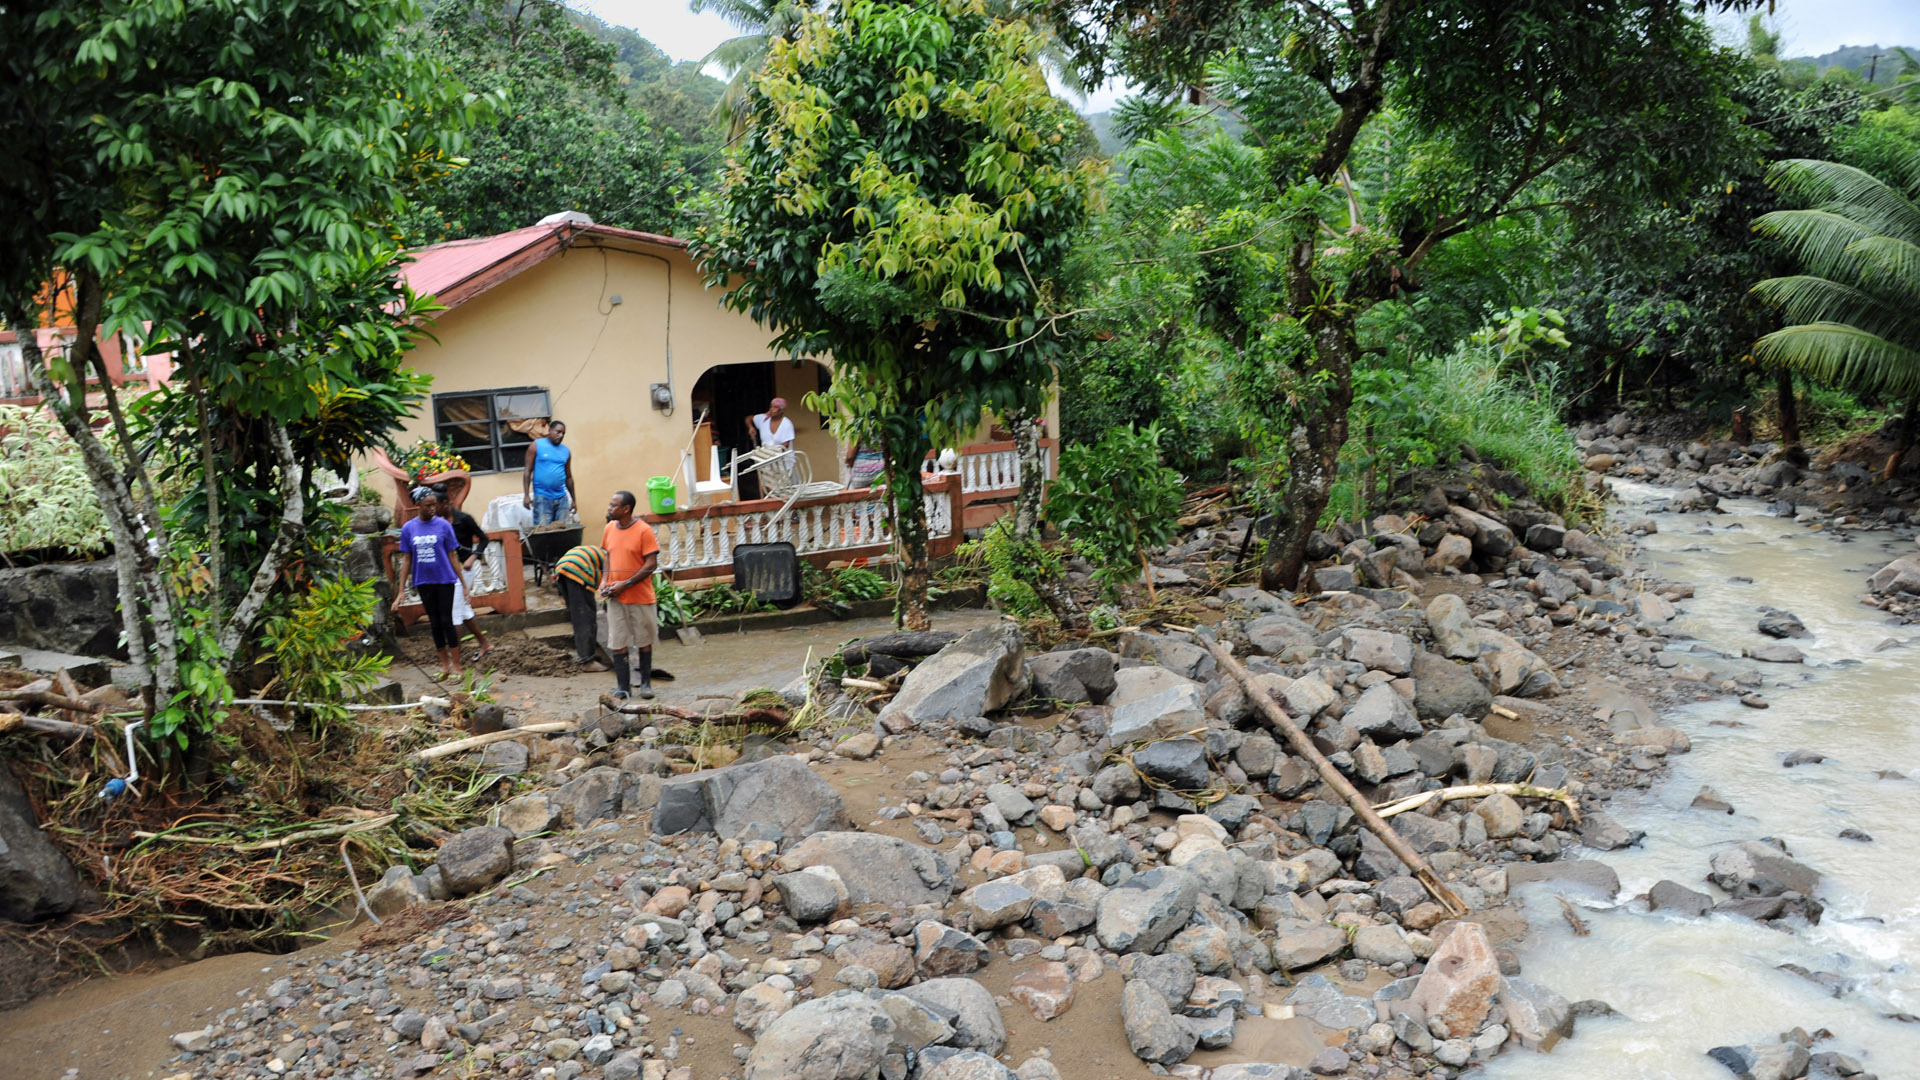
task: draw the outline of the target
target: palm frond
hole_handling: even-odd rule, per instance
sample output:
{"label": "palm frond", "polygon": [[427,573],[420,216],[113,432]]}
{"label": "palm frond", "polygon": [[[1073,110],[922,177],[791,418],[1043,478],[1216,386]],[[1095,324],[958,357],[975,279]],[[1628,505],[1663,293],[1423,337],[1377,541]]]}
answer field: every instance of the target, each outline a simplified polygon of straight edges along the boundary
{"label": "palm frond", "polygon": [[1754,356],[1764,363],[1789,367],[1823,383],[1853,387],[1899,397],[1920,393],[1920,352],[1855,327],[1826,321],[1784,328],[1760,339],[1754,346]]}
{"label": "palm frond", "polygon": [[696,14],[711,12],[716,14],[745,33],[752,34],[764,32],[769,22],[777,16],[783,0],[689,0],[688,6],[690,11]]}
{"label": "palm frond", "polygon": [[1792,198],[1839,213],[1875,231],[1920,242],[1920,208],[1902,192],[1861,169],[1835,162],[1806,159],[1789,159],[1778,163],[1769,170],[1767,182]]}
{"label": "palm frond", "polygon": [[1779,309],[1785,322],[1795,324],[1825,322],[1849,325],[1905,345],[1920,346],[1920,308],[1836,281],[1809,275],[1769,278],[1754,285],[1751,292],[1762,301]]}
{"label": "palm frond", "polygon": [[1862,271],[1860,258],[1851,252],[1853,245],[1877,235],[1873,230],[1850,217],[1822,209],[1775,211],[1754,220],[1753,229],[1765,236],[1780,241],[1805,268],[1818,276],[1854,281],[1860,278]]}
{"label": "palm frond", "polygon": [[743,73],[750,74],[758,69],[767,57],[772,39],[768,34],[747,34],[723,41],[702,59],[702,63],[718,65],[730,78]]}
{"label": "palm frond", "polygon": [[1882,235],[1864,238],[1851,245],[1850,250],[1862,263],[1865,276],[1875,291],[1885,291],[1901,298],[1908,304],[1920,306],[1920,245],[1900,238]]}

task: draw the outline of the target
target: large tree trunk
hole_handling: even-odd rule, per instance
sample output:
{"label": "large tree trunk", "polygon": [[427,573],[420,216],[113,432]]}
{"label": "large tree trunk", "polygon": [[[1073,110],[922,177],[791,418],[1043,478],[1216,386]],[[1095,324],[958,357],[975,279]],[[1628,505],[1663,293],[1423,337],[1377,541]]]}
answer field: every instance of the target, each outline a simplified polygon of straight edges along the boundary
{"label": "large tree trunk", "polygon": [[[1339,454],[1348,436],[1349,410],[1353,400],[1352,371],[1359,350],[1352,316],[1328,312],[1316,300],[1317,284],[1311,275],[1312,243],[1296,249],[1288,280],[1289,307],[1308,323],[1312,352],[1292,359],[1298,403],[1295,424],[1288,438],[1286,484],[1277,534],[1270,540],[1261,575],[1262,589],[1296,589],[1305,566],[1307,543],[1321,516],[1337,476]],[[1277,402],[1274,413],[1282,413],[1284,406]]]}
{"label": "large tree trunk", "polygon": [[1041,435],[1039,420],[1024,413],[1017,413],[1009,418],[1020,468],[1020,485],[1015,504],[1014,537],[1023,541],[1037,536],[1042,509],[1046,478],[1040,443]]}
{"label": "large tree trunk", "polygon": [[1801,441],[1801,429],[1791,369],[1780,367],[1776,373],[1776,384],[1778,397],[1777,416],[1780,438],[1783,447],[1797,447]]}

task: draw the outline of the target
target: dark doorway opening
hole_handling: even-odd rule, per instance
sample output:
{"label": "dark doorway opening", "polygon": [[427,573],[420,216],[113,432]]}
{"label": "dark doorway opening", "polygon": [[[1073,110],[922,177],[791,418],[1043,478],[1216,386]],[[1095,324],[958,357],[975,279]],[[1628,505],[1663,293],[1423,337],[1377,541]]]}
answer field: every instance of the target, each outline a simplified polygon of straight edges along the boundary
{"label": "dark doorway opening", "polygon": [[[722,468],[728,468],[733,455],[750,449],[752,445],[747,426],[751,417],[766,410],[768,404],[775,395],[775,362],[763,361],[713,366],[699,377],[690,395],[695,422],[705,410],[715,446],[721,447]],[[741,479],[741,498],[750,499],[759,497],[758,477],[749,473]]]}

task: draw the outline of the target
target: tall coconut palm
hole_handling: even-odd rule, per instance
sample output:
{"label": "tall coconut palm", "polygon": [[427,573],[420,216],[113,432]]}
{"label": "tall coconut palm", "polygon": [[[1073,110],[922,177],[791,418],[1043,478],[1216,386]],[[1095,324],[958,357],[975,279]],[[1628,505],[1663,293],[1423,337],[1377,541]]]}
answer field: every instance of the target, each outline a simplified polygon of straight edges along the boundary
{"label": "tall coconut palm", "polygon": [[1898,187],[1857,168],[1833,162],[1801,159],[1780,162],[1769,172],[1769,184],[1810,208],[1771,212],[1754,221],[1755,230],[1780,242],[1804,273],[1764,280],[1753,287],[1756,296],[1778,307],[1789,325],[1759,339],[1753,351],[1759,361],[1794,369],[1817,381],[1905,399],[1908,403],[1899,452],[1912,445],[1916,405],[1920,405],[1920,199],[1920,157],[1915,157]]}
{"label": "tall coconut palm", "polygon": [[720,67],[730,80],[727,90],[715,108],[716,115],[727,120],[729,140],[739,135],[744,126],[746,114],[744,104],[751,77],[761,68],[774,41],[793,38],[798,32],[805,15],[820,6],[817,0],[689,0],[689,9],[695,13],[714,12],[742,31],[742,35],[724,41],[707,55],[702,62]]}

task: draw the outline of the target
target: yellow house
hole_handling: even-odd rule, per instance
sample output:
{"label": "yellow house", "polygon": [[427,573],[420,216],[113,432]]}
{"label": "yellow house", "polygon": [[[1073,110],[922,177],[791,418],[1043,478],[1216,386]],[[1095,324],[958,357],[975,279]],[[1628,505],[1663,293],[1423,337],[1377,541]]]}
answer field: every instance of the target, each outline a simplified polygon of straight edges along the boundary
{"label": "yellow house", "polygon": [[803,399],[829,379],[827,364],[815,359],[796,363],[768,348],[769,333],[749,317],[723,308],[693,265],[683,239],[593,224],[584,214],[566,213],[514,232],[418,248],[404,274],[410,287],[446,306],[409,362],[433,379],[430,406],[396,439],[406,445],[418,438],[447,439],[468,462],[474,479],[468,506],[478,508],[496,496],[521,494],[526,427],[549,418],[566,421],[582,520],[595,523],[612,492],[630,489],[645,507],[648,477],[679,474],[684,453],[695,449],[697,478],[709,480],[707,444],[746,449],[748,420],[777,396],[787,399],[801,449],[821,480],[839,477],[839,455],[834,438]]}
{"label": "yellow house", "polygon": [[[417,248],[403,274],[411,289],[444,305],[409,363],[433,378],[430,405],[395,438],[403,446],[421,438],[446,439],[469,464],[472,480],[466,507],[478,517],[492,498],[521,495],[525,451],[548,418],[566,422],[580,517],[594,536],[608,498],[617,490],[633,491],[645,511],[649,477],[675,477],[679,514],[647,517],[661,534],[664,569],[692,577],[729,567],[734,545],[790,539],[803,555],[827,558],[883,555],[892,538],[882,497],[874,491],[812,492],[795,502],[763,498],[733,503],[725,492],[694,499],[693,481],[712,481],[713,446],[723,459],[750,446],[747,424],[777,396],[786,399],[796,430],[795,449],[804,454],[819,488],[843,479],[843,450],[804,396],[829,384],[830,358],[794,360],[769,348],[770,332],[746,315],[722,307],[720,293],[707,288],[680,238],[594,224],[585,214],[568,211],[514,232]],[[931,478],[927,509],[937,547],[950,547],[962,532],[997,517],[1018,486],[1019,464],[1009,442],[975,442],[961,449],[951,475]],[[1052,441],[1043,441],[1047,474],[1052,474]]]}

